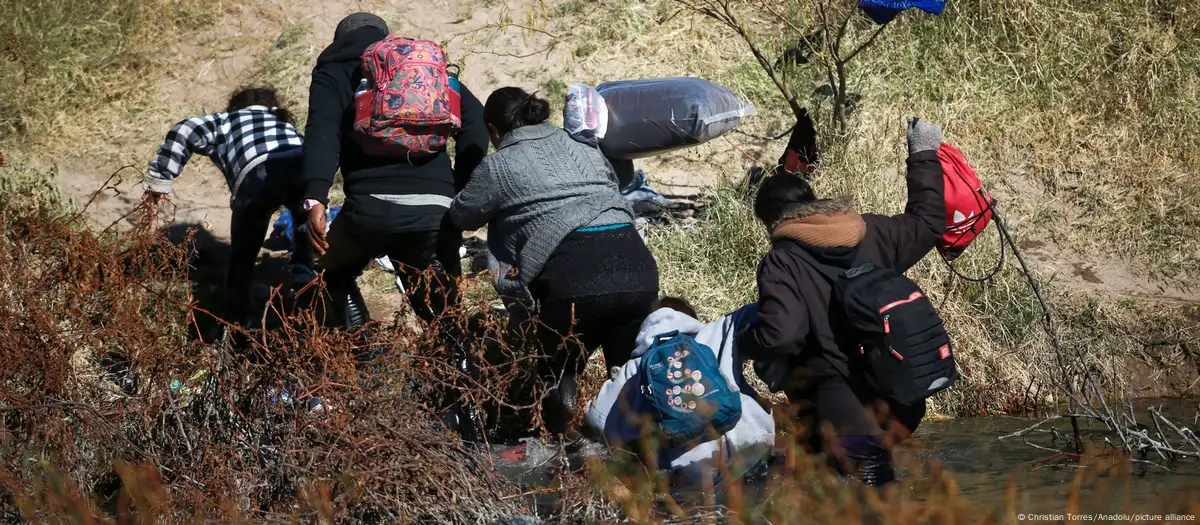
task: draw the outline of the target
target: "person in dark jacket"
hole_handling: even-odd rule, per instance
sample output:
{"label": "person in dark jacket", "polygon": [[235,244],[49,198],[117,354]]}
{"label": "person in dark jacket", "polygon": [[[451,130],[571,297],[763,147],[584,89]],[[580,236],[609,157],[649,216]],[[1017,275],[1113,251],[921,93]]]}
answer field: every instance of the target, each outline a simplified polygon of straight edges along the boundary
{"label": "person in dark jacket", "polygon": [[[607,366],[619,366],[628,361],[638,330],[658,295],[658,267],[633,225],[634,215],[619,191],[616,173],[597,147],[574,141],[562,128],[546,123],[550,110],[548,102],[513,86],[494,91],[483,110],[496,153],[484,160],[451,206],[450,215],[456,225],[468,231],[488,226],[489,251],[497,271],[494,285],[501,296],[536,303],[538,314],[537,336],[550,359],[542,361],[541,377],[558,385],[543,402],[543,414],[549,431],[563,434],[574,411],[575,377],[586,363],[586,355],[601,346]],[[583,346],[567,345],[563,338],[571,333],[579,337]]]}
{"label": "person in dark jacket", "polygon": [[[782,389],[799,408],[813,445],[827,452],[844,453],[841,458],[864,484],[881,485],[894,480],[889,447],[895,438],[905,439],[914,431],[926,412],[924,402],[904,407],[881,399],[858,379],[835,340],[835,330],[830,321],[831,284],[802,258],[781,249],[772,249],[762,258],[757,275],[758,292],[757,319],[738,335],[741,353],[760,362],[759,375],[774,389]],[[837,267],[849,267],[860,250],[869,263],[905,272],[932,250],[946,225],[942,169],[936,154],[942,139],[941,127],[914,118],[909,125],[907,171],[908,202],[904,213],[893,216],[858,213],[850,197],[819,199],[804,177],[783,170],[764,179],[755,199],[755,212],[775,240],[786,239],[796,241],[820,262]],[[832,430],[838,442],[821,442],[822,430]]]}
{"label": "person in dark jacket", "polygon": [[[488,134],[483,122],[483,106],[464,84],[461,88],[462,129],[456,134],[454,166],[447,152],[416,159],[372,156],[364,152],[352,135],[354,91],[362,79],[361,58],[366,48],[388,36],[387,24],[375,14],[355,13],[339,21],[332,43],[320,54],[312,75],[304,157],[305,205],[309,210],[309,232],[320,259],[338,323],[351,330],[369,321],[369,314],[355,281],[371,260],[386,254],[401,273],[409,301],[418,316],[428,322],[439,318],[445,308],[457,301],[457,278],[461,273],[459,259],[462,235],[445,217],[452,199],[486,154]],[[340,167],[347,199],[326,236],[325,225],[329,190]],[[432,268],[433,280],[424,274]]]}

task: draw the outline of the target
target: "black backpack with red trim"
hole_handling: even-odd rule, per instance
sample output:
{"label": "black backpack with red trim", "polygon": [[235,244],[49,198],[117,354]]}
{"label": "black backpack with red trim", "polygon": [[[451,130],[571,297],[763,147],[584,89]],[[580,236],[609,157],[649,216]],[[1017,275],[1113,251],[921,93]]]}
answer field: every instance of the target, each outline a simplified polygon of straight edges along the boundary
{"label": "black backpack with red trim", "polygon": [[850,360],[852,374],[861,375],[867,384],[880,395],[904,405],[911,405],[953,385],[958,377],[949,336],[933,304],[915,282],[893,269],[876,266],[862,259],[861,249],[856,252],[854,261],[849,269],[831,266],[820,262],[801,245],[793,241],[781,240],[775,246],[802,258],[832,284],[831,322],[837,336],[839,347]]}

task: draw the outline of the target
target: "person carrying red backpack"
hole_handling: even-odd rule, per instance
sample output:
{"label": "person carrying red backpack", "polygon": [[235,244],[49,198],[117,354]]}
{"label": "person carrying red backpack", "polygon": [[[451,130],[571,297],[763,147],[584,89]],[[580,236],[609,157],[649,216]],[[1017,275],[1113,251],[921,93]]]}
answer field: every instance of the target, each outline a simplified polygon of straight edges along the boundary
{"label": "person carrying red backpack", "polygon": [[[369,313],[355,280],[373,259],[387,254],[402,275],[409,300],[418,316],[428,323],[440,317],[446,307],[456,302],[461,232],[446,219],[449,204],[487,153],[488,133],[482,119],[483,106],[465,85],[450,90],[445,53],[434,43],[391,36],[385,21],[371,13],[354,13],[339,22],[332,42],[320,55],[312,74],[304,155],[305,207],[311,210],[309,235],[320,259],[337,324],[352,330],[368,322]],[[330,188],[340,167],[347,199],[326,235],[325,222]],[[443,119],[437,125],[423,128],[411,121],[402,123],[403,115]],[[400,62],[381,68],[372,51],[379,51]],[[456,143],[453,165],[445,145],[450,138]],[[461,97],[452,120],[451,94]],[[432,268],[435,279],[423,277]],[[387,113],[398,107],[404,114]],[[415,100],[419,107],[408,107]]]}
{"label": "person carrying red backpack", "polygon": [[[751,307],[753,318],[737,336],[741,354],[754,360],[757,373],[773,390],[786,392],[790,401],[798,406],[804,429],[809,432],[808,444],[841,460],[846,471],[869,485],[882,485],[894,480],[890,449],[894,436],[905,437],[915,430],[925,412],[924,398],[900,402],[880,388],[858,358],[863,346],[847,344],[859,326],[845,323],[846,305],[837,303],[839,289],[827,277],[828,268],[842,268],[844,279],[853,279],[855,275],[879,275],[880,291],[886,292],[900,281],[901,275],[937,246],[946,229],[945,183],[937,152],[943,135],[940,126],[913,119],[909,124],[907,171],[908,200],[904,213],[890,216],[857,212],[851,197],[819,198],[804,176],[816,155],[810,123],[801,118],[779,168],[761,182],[753,207],[773,241],[773,248],[764,255],[757,273],[758,302]],[[895,369],[919,359],[953,371],[950,349],[940,322],[922,293],[907,293],[897,301],[874,310],[891,316],[892,333],[910,334],[905,328],[921,324],[919,334],[898,343],[896,349],[907,350],[901,343],[912,343],[920,355],[898,355]],[[954,375],[936,379],[929,392],[953,384]],[[880,334],[889,333],[888,316],[882,316]],[[896,317],[907,310],[920,315]]]}
{"label": "person carrying red backpack", "polygon": [[[320,259],[335,325],[354,331],[369,321],[370,315],[356,281],[371,261],[386,254],[401,276],[405,292],[416,314],[427,323],[440,322],[444,344],[454,350],[455,368],[466,374],[473,370],[453,321],[442,318],[447,308],[457,303],[462,232],[448,220],[449,205],[486,155],[490,137],[483,120],[483,104],[452,74],[444,51],[435,43],[390,35],[386,22],[376,15],[360,12],[344,17],[336,28],[333,41],[320,55],[312,74],[304,155],[305,209],[309,211],[309,234]],[[340,167],[346,200],[327,233],[325,228],[329,191]],[[454,424],[472,440],[479,429],[470,402],[452,403]],[[446,148],[450,139],[455,143],[453,164]],[[369,359],[377,349],[371,349],[359,357]]]}

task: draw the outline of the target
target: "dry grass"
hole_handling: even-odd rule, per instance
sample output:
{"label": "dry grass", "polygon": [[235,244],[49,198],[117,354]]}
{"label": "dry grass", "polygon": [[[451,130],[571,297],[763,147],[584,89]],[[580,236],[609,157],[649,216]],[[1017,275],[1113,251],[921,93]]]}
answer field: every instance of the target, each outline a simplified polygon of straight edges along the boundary
{"label": "dry grass", "polygon": [[[1197,238],[1200,186],[1190,174],[1199,168],[1200,82],[1200,46],[1194,37],[1200,12],[1172,2],[1014,2],[951,3],[942,17],[905,15],[891,25],[875,45],[851,64],[851,91],[863,96],[844,139],[829,134],[829,100],[813,92],[827,81],[822,69],[809,65],[785,70],[789,85],[818,116],[826,157],[814,186],[821,195],[853,194],[864,212],[897,213],[904,204],[903,117],[916,114],[946,125],[947,139],[964,149],[997,197],[1017,241],[1054,243],[1086,260],[1128,265],[1141,277],[1193,281],[1200,264]],[[609,0],[566,17],[575,31],[586,81],[696,73],[739,91],[760,110],[745,130],[772,135],[790,125],[790,111],[742,42],[731,32],[669,0]],[[960,415],[1016,411],[1054,399],[1055,362],[1035,298],[1013,264],[986,285],[950,280],[944,263],[934,254],[910,273],[938,301],[959,347],[966,382],[938,399],[939,412]],[[1163,371],[1178,370],[1191,381],[1197,358],[1188,348],[1200,335],[1192,305],[1082,292],[1047,272],[1037,276],[1048,293],[1068,348],[1086,348],[1090,367],[1101,371],[1108,385],[1142,387],[1162,380]],[[709,319],[754,299],[753,271],[766,240],[730,182],[715,191],[716,209],[692,231],[668,230],[650,234],[651,245],[661,265],[665,291],[692,297]],[[652,179],[656,168],[683,169],[738,181],[751,161],[772,164],[783,146],[739,135],[648,163]],[[816,22],[804,2],[790,1],[760,9],[734,2],[765,48],[777,54]],[[985,275],[1000,255],[996,232],[987,232],[958,265],[968,275]],[[859,41],[872,27],[866,21],[852,26],[851,37]],[[574,3],[564,2],[563,12],[575,12]],[[1129,377],[1135,361],[1141,377]]]}
{"label": "dry grass", "polygon": [[[851,90],[864,96],[851,130],[853,162],[829,163],[839,192],[851,185],[866,205],[896,208],[898,188],[883,187],[890,179],[871,179],[900,164],[900,117],[919,114],[946,125],[949,139],[966,151],[1014,216],[1031,217],[1042,211],[1058,242],[1096,257],[1112,254],[1112,246],[1147,272],[1182,278],[1200,268],[1194,233],[1200,214],[1193,197],[1200,189],[1192,174],[1199,162],[1200,80],[1191,73],[1200,69],[1200,13],[1179,2],[1088,2],[1007,0],[998,2],[950,4],[942,17],[906,15],[890,25],[875,45],[851,64]],[[587,80],[697,73],[742,93],[761,110],[750,129],[770,132],[791,125],[786,106],[738,37],[669,0],[609,0],[595,5],[569,22],[577,25],[577,47],[593,50],[580,60]],[[770,12],[744,6],[756,2],[734,2],[772,56],[796,43],[797,30],[809,30],[814,22],[803,1],[773,2]],[[806,105],[828,118],[828,99],[811,92],[828,81],[820,67],[804,66],[787,70],[787,81]],[[737,136],[720,148],[736,146],[765,162],[774,161],[779,145],[762,150],[755,140]],[[861,40],[871,23],[860,20],[851,34]],[[791,24],[781,24],[773,13],[786,13]],[[732,165],[707,169],[741,171]]]}
{"label": "dry grass", "polygon": [[[550,517],[556,523],[614,522],[626,517],[636,523],[698,523],[720,518],[778,523],[1012,523],[1019,506],[1015,487],[1003,508],[979,508],[961,494],[951,476],[934,465],[912,465],[913,482],[877,493],[844,482],[817,459],[783,442],[787,458],[752,486],[738,482],[722,488],[721,497],[649,497],[663,479],[639,470],[617,474],[594,462],[580,471],[556,470],[548,486],[522,488],[496,475],[488,458],[463,445],[431,416],[440,388],[457,388],[484,403],[521,402],[505,392],[536,396],[514,380],[533,364],[528,353],[494,354],[502,326],[485,316],[457,319],[492,338],[492,347],[472,346],[492,356],[474,382],[456,374],[434,333],[398,326],[377,331],[377,342],[391,346],[393,353],[364,367],[351,360],[356,339],[319,331],[308,316],[291,318],[274,332],[258,335],[255,364],[190,337],[191,316],[206,314],[192,305],[183,251],[152,234],[157,216],[143,213],[134,231],[97,233],[81,228],[76,214],[63,214],[43,173],[23,171],[4,177],[10,184],[0,196],[0,288],[0,362],[5,380],[0,385],[0,516],[7,521],[106,523],[193,523],[199,521],[361,523],[489,523],[524,512],[528,496],[550,492],[558,496]],[[1065,504],[1049,503],[1048,509],[1079,513],[1098,508],[1083,496],[1127,478],[1130,463],[1101,449],[1079,472]],[[115,352],[132,360],[139,384],[132,392],[116,389],[104,362]],[[720,200],[713,222],[728,237],[747,223],[736,199]],[[1196,514],[1195,499],[1183,493],[1164,498],[1156,509],[1136,508],[1136,512]],[[280,387],[302,400],[306,394],[318,395],[331,411],[311,411],[275,401]],[[704,230],[691,239],[718,246]],[[170,387],[175,379],[190,378],[181,391]]]}
{"label": "dry grass", "polygon": [[[480,522],[521,509],[515,486],[491,478],[486,460],[467,451],[428,415],[428,387],[458,382],[426,335],[397,324],[380,336],[407,351],[374,370],[355,370],[346,352],[355,342],[312,332],[290,331],[262,345],[279,356],[269,367],[254,367],[211,352],[188,336],[188,303],[177,258],[135,257],[132,277],[119,254],[133,240],[95,234],[47,218],[69,212],[46,175],[14,167],[0,171],[0,211],[5,275],[0,306],[4,427],[0,429],[0,511],[6,520],[109,521],[115,512],[163,523],[201,520],[411,521],[426,513],[433,521]],[[851,140],[826,140],[827,158],[816,187],[823,194],[853,193],[864,210],[889,213],[902,208],[902,116],[915,113],[946,124],[950,140],[963,147],[1001,199],[1019,240],[1047,238],[1092,257],[1124,256],[1144,274],[1184,277],[1200,269],[1194,230],[1200,223],[1195,179],[1198,124],[1196,11],[1180,2],[1086,2],[1007,0],[987,3],[952,2],[944,18],[903,17],[855,67],[851,77],[865,101],[851,120]],[[0,90],[15,95],[0,99],[0,145],[35,146],[51,138],[79,136],[79,118],[145,113],[143,88],[164,72],[159,35],[208,22],[212,5],[154,0],[78,4],[0,0],[5,14]],[[758,506],[735,488],[726,508],[703,504],[673,516],[671,507],[612,484],[613,477],[596,471],[559,475],[552,486],[562,495],[554,518],[562,522],[608,522],[627,516],[638,522],[696,522],[731,514],[746,520],[895,523],[1013,522],[1013,505],[981,515],[963,499],[952,479],[936,470],[918,491],[860,497],[794,450]],[[783,104],[737,38],[665,0],[566,0],[541,10],[570,23],[583,80],[698,73],[743,93],[761,112],[747,130],[766,134],[789,126]],[[1023,411],[1051,401],[1054,363],[1032,294],[1011,267],[989,284],[950,282],[940,260],[929,258],[912,273],[940,304],[958,345],[966,381],[935,400],[938,412],[960,415]],[[1114,388],[1130,381],[1131,362],[1140,362],[1152,375],[1196,364],[1197,314],[1194,307],[1081,294],[1042,275],[1068,346],[1086,349],[1090,365]],[[754,299],[754,265],[767,245],[734,183],[713,189],[714,207],[693,229],[652,230],[649,240],[662,269],[664,291],[689,297],[709,319]],[[314,56],[305,24],[289,24],[259,58],[253,80],[279,85],[302,117],[306,65]],[[738,178],[750,160],[771,163],[783,145],[739,137],[666,157],[651,165],[678,167]],[[289,372],[343,410],[325,416],[278,409],[265,401]],[[145,378],[139,393],[124,396],[110,388],[99,362],[113,348],[139,359]],[[164,386],[201,368],[217,369],[190,410],[181,407]],[[999,253],[990,233],[978,242],[962,265],[965,273],[983,273]],[[750,19],[773,51],[795,36],[761,11]],[[809,94],[822,80],[803,68],[788,74],[798,93]],[[467,295],[472,308],[484,311],[491,296],[485,283]],[[525,356],[484,372],[502,382]],[[652,487],[653,478],[624,478],[627,487]],[[391,277],[375,271],[374,286],[391,291]],[[1199,512],[1187,497],[1167,511]],[[1079,485],[1106,469],[1080,469]],[[294,353],[295,338],[304,337],[307,354]],[[539,87],[553,93],[563,84],[545,80]],[[797,24],[807,23],[802,10],[791,10]],[[1065,509],[1079,503],[1077,485]],[[824,112],[819,96],[805,102]],[[25,285],[53,281],[46,291]]]}
{"label": "dry grass", "polygon": [[[1192,197],[1200,192],[1200,186],[1190,174],[1199,165],[1200,81],[1192,72],[1200,69],[1200,13],[1179,2],[1041,2],[1011,0],[986,3],[951,3],[942,17],[905,15],[892,24],[874,46],[851,63],[851,90],[864,96],[853,121],[847,162],[829,163],[828,192],[856,189],[855,195],[871,208],[896,208],[901,201],[885,174],[900,164],[901,124],[903,116],[920,115],[946,125],[949,140],[963,147],[1015,218],[1038,216],[1057,242],[1093,257],[1112,256],[1114,247],[1143,274],[1185,278],[1200,268],[1194,234],[1200,215]],[[761,110],[749,130],[774,131],[790,126],[786,105],[736,35],[668,0],[610,0],[596,5],[571,23],[587,21],[577,29],[578,46],[594,50],[580,61],[591,80],[697,73],[742,93]],[[772,56],[796,43],[797,30],[810,30],[815,22],[807,1],[774,2],[770,11],[734,3]],[[828,119],[828,100],[813,91],[827,81],[823,70],[812,65],[786,70],[787,81],[804,103]],[[746,137],[735,137],[717,148],[739,148],[765,162],[773,161],[781,144],[768,147]],[[873,26],[861,20],[850,32],[858,41]],[[737,173],[745,166],[709,166],[705,168]],[[786,13],[790,24],[781,24],[775,13]],[[686,157],[708,160],[701,152]],[[719,159],[737,162],[732,154]]]}
{"label": "dry grass", "polygon": [[316,56],[322,50],[313,45],[311,24],[307,22],[287,23],[268,48],[258,55],[258,68],[251,76],[251,83],[274,86],[296,118],[295,124],[299,130],[304,130],[307,117],[308,79]]}
{"label": "dry grass", "polygon": [[[163,34],[177,34],[207,23],[220,9],[220,3],[165,0],[123,0],[104,2],[60,2],[48,0],[2,0],[0,9],[5,15],[0,25],[0,92],[5,94],[0,100],[0,145],[21,146],[66,138],[87,142],[97,139],[92,123],[117,108],[128,108],[146,100],[147,88],[169,71],[170,59],[161,39]],[[90,135],[81,135],[80,129],[93,129]]]}
{"label": "dry grass", "polygon": [[[38,197],[46,179],[24,172],[0,196],[0,302],[0,416],[0,513],[4,520],[105,522],[132,517],[163,523],[190,523],[207,519],[269,521],[345,519],[372,522],[486,523],[521,512],[513,486],[490,471],[486,457],[465,446],[434,417],[442,393],[454,387],[479,394],[480,402],[503,399],[516,369],[534,366],[521,356],[506,355],[469,382],[452,368],[452,360],[432,329],[421,332],[402,326],[380,329],[374,342],[393,350],[369,365],[354,362],[355,338],[324,332],[307,313],[290,318],[275,332],[257,334],[247,354],[204,344],[189,333],[200,317],[210,315],[195,305],[188,276],[186,251],[155,234],[162,218],[148,209],[137,209],[137,227],[127,232],[95,232],[83,227],[78,214],[56,212],[53,196]],[[113,362],[130,363],[137,386],[123,392],[116,387]],[[471,320],[481,333],[495,335],[494,319]],[[309,396],[319,396],[328,410],[305,410]],[[281,389],[299,401],[279,402]]]}

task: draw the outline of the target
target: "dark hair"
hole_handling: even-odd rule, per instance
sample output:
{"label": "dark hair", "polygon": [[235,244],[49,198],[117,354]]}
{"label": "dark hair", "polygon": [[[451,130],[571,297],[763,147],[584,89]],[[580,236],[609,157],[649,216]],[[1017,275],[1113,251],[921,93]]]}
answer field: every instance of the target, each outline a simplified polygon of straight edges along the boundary
{"label": "dark hair", "polygon": [[262,106],[269,107],[278,120],[294,125],[294,118],[291,112],[286,109],[274,89],[269,87],[243,87],[234,92],[229,99],[226,111],[231,112],[251,106]]}
{"label": "dark hair", "polygon": [[492,125],[502,136],[518,128],[529,125],[539,124],[546,121],[550,115],[550,106],[549,102],[523,90],[517,87],[504,87],[495,91],[488,97],[484,109],[484,118],[486,123]]}
{"label": "dark hair", "polygon": [[656,311],[662,308],[668,308],[688,315],[694,319],[697,315],[694,309],[687,300],[679,297],[668,296],[664,296],[655,300],[652,304],[651,311]]}
{"label": "dark hair", "polygon": [[754,210],[756,217],[768,227],[773,229],[789,209],[797,205],[815,201],[817,198],[810,184],[803,177],[781,172],[765,178],[758,190],[754,204]]}

